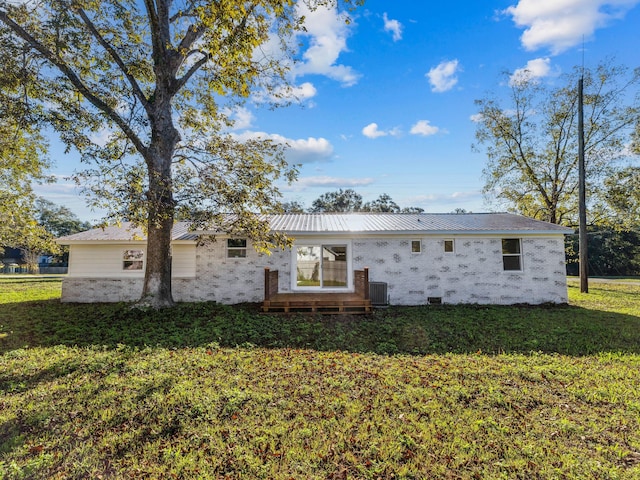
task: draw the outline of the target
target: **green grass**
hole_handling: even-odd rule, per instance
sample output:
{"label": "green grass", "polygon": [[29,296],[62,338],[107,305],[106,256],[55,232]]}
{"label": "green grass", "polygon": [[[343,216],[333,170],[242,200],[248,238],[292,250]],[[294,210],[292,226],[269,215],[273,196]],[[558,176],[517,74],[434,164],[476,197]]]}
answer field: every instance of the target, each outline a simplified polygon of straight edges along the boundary
{"label": "green grass", "polygon": [[640,286],[620,284],[593,284],[587,296],[570,287],[570,306],[510,307],[459,306],[390,308],[370,317],[327,317],[260,315],[254,305],[234,308],[208,304],[186,304],[160,313],[132,310],[126,305],[71,305],[59,303],[60,282],[4,279],[0,281],[0,457],[0,478],[264,478],[272,479],[345,478],[558,479],[563,478],[636,479],[640,477]]}

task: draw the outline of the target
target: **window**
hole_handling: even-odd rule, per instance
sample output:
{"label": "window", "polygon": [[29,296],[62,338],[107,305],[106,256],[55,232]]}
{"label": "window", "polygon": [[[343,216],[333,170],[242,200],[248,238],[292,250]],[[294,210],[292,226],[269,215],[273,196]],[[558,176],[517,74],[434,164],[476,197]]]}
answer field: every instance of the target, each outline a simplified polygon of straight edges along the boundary
{"label": "window", "polygon": [[421,240],[412,240],[411,243],[411,252],[414,253],[421,253]]}
{"label": "window", "polygon": [[453,253],[454,251],[454,240],[450,239],[446,240],[444,240],[444,252],[447,253]]}
{"label": "window", "polygon": [[227,239],[227,258],[245,258],[247,255],[247,239]]}
{"label": "window", "polygon": [[125,250],[123,254],[123,270],[128,271],[134,271],[143,269],[143,262],[144,252],[141,250]]}
{"label": "window", "polygon": [[502,239],[503,267],[504,271],[517,271],[522,270],[521,251],[521,246],[520,239]]}
{"label": "window", "polygon": [[295,248],[296,272],[295,287],[300,287],[339,288],[348,286],[347,257],[347,245],[335,245],[312,245],[298,246]]}

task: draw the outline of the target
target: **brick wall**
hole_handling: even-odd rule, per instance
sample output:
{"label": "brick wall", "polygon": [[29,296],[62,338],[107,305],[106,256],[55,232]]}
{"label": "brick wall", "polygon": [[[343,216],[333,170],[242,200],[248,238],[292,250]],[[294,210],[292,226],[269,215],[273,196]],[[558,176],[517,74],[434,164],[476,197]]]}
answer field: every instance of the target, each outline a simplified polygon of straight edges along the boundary
{"label": "brick wall", "polygon": [[[411,241],[421,237],[401,238],[395,237],[352,239],[353,270],[369,267],[369,281],[387,282],[391,303],[401,305],[419,305],[428,303],[428,297],[440,297],[443,303],[509,304],[518,303],[567,303],[564,248],[562,236],[552,237],[531,237],[522,239],[522,271],[503,271],[501,237],[456,237],[453,253],[444,253],[444,238],[422,237],[422,252],[418,254],[411,253]],[[227,258],[225,240],[196,248],[196,277],[173,279],[173,296],[176,301],[215,301],[226,304],[263,301],[264,291],[264,267],[279,271],[279,292],[291,291],[291,252],[278,250],[269,255],[259,255],[249,246],[246,258]],[[69,302],[97,302],[134,301],[140,297],[143,279],[139,278],[115,279],[80,278],[69,277],[64,280],[62,300]]]}
{"label": "brick wall", "polygon": [[260,255],[250,245],[247,249],[247,258],[227,258],[226,245],[225,240],[221,240],[198,248],[196,252],[196,273],[197,281],[194,287],[194,295],[203,300],[214,300],[221,303],[230,304],[262,301],[264,296],[264,268],[268,267],[272,270],[279,270],[279,291],[288,291],[290,278],[289,272],[291,255],[289,251],[276,250],[270,255]]}
{"label": "brick wall", "polygon": [[443,303],[511,304],[516,303],[567,303],[564,246],[562,237],[531,237],[522,239],[522,271],[503,271],[501,238],[456,237],[454,241],[454,252],[444,253],[444,238],[423,237],[422,241],[422,253],[411,253],[411,239],[374,238],[353,240],[354,268],[370,267],[370,281],[387,282],[391,304],[414,305],[426,304],[429,297],[440,297]]}

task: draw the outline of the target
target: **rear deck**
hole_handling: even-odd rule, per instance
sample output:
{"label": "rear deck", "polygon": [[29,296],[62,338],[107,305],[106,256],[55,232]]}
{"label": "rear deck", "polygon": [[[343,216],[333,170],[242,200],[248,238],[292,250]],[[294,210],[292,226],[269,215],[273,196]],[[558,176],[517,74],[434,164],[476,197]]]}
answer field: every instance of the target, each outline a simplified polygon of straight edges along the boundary
{"label": "rear deck", "polygon": [[330,314],[366,314],[372,311],[371,301],[369,297],[369,290],[368,269],[354,271],[354,292],[337,293],[309,292],[292,292],[278,293],[278,270],[272,271],[265,267],[265,294],[261,311],[271,313],[285,313],[300,312]]}
{"label": "rear deck", "polygon": [[355,293],[277,293],[268,300],[264,300],[262,306],[263,312],[267,312],[274,313],[278,312],[283,313],[300,312],[330,314],[359,314],[370,313],[372,310],[371,301]]}

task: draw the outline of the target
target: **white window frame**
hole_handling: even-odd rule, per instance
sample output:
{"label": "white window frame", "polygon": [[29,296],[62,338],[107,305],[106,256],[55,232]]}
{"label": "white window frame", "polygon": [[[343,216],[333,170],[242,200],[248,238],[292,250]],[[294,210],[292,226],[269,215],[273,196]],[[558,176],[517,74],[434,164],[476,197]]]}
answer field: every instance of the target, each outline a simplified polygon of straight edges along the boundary
{"label": "white window frame", "polygon": [[[411,242],[411,253],[414,254],[421,254],[423,249],[422,248],[422,240],[418,239],[412,239]],[[414,244],[416,244],[416,242],[418,246],[418,250],[414,250]]]}
{"label": "white window frame", "polygon": [[[522,238],[501,238],[502,255],[503,271],[508,272],[514,272],[523,271],[523,261],[522,242]],[[505,241],[517,241],[518,249],[517,247],[518,252],[514,253],[510,252],[505,252]],[[518,258],[519,268],[506,268],[505,259],[509,258]]]}
{"label": "white window frame", "polygon": [[[123,251],[121,256],[122,266],[122,272],[137,272],[144,271],[145,265],[145,256],[146,258],[145,250],[140,248],[128,248]],[[133,268],[126,268],[127,263],[131,264],[132,267],[134,263],[135,264],[139,264],[139,267]]]}
{"label": "white window frame", "polygon": [[[354,291],[353,278],[353,263],[352,258],[353,254],[352,243],[351,239],[337,238],[322,238],[306,239],[295,242],[291,249],[291,280],[290,282],[292,291],[306,291],[327,293],[350,292]],[[346,246],[346,257],[347,283],[347,287],[299,286],[297,284],[297,247],[306,247],[327,246],[325,245],[336,246]]]}
{"label": "white window frame", "polygon": [[[443,242],[443,249],[444,253],[450,254],[455,253],[455,240],[453,239],[444,239]],[[451,250],[449,251],[445,248],[447,248],[447,242],[451,242]]]}
{"label": "white window frame", "polygon": [[[247,249],[248,243],[246,238],[228,238],[226,244],[227,245],[226,252],[226,258],[230,259],[247,258]],[[244,242],[244,245],[230,245],[231,242]],[[239,254],[231,254],[231,252],[236,252]]]}

